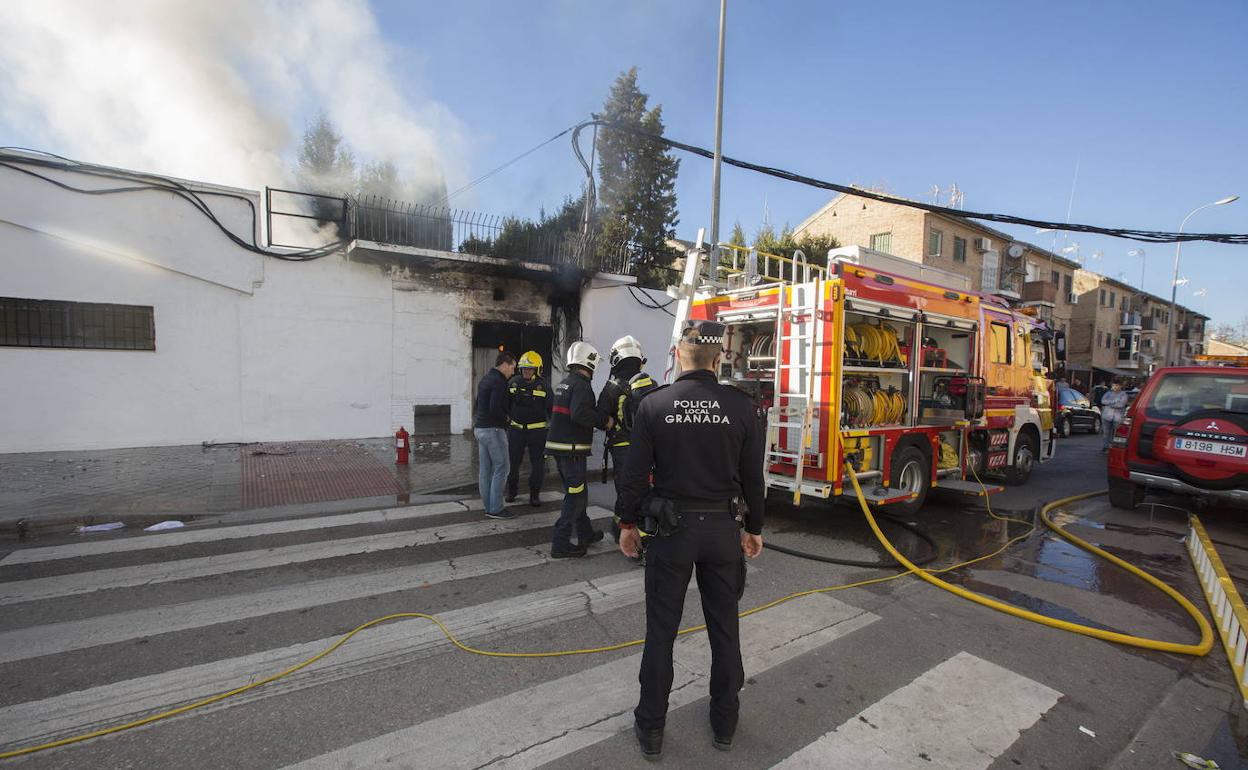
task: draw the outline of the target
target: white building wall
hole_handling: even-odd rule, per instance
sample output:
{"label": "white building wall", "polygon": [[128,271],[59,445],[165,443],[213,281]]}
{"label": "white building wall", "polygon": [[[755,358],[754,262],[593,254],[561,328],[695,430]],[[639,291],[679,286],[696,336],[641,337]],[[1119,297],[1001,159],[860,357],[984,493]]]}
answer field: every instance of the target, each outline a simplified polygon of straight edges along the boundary
{"label": "white building wall", "polygon": [[[590,342],[606,360],[612,343],[620,337],[630,334],[639,340],[647,359],[645,370],[662,381],[665,373],[673,326],[673,317],[664,311],[643,306],[630,292],[648,297],[649,303],[663,305],[671,302],[666,308],[674,313],[677,304],[664,292],[634,287],[630,290],[626,285],[597,278],[584,292],[581,308],[581,319],[584,339]],[[605,384],[609,367],[603,366],[595,374],[595,388],[599,389]]]}
{"label": "white building wall", "polygon": [[[412,428],[412,405],[450,404],[452,432],[471,429],[474,390],[472,322],[495,321],[550,326],[553,282],[495,275],[477,267],[401,269],[391,260],[367,261],[338,254],[308,262],[289,262],[255,254],[236,246],[187,202],[163,191],[86,197],[15,172],[0,168],[0,296],[153,306],[156,351],[0,348],[0,453],[248,441],[358,438],[389,435],[401,425]],[[584,290],[581,308],[582,333],[605,355],[616,338],[630,333],[643,342],[652,375],[663,377],[672,317],[639,305],[619,283],[598,280]],[[221,221],[238,235],[256,232],[250,204],[263,211],[258,193],[192,184],[202,192],[228,192],[244,198],[205,197]],[[74,186],[111,186],[115,181],[49,171]],[[660,304],[670,302],[664,293],[635,289]]]}

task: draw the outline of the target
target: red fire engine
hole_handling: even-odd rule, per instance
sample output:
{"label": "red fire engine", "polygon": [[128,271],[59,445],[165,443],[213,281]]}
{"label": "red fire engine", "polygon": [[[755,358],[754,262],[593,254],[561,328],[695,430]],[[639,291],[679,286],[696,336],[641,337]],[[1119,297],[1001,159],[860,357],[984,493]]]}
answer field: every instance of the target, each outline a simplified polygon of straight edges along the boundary
{"label": "red fire engine", "polygon": [[917,510],[933,487],[980,495],[986,488],[976,478],[996,474],[1014,485],[1026,482],[1035,463],[1052,458],[1056,446],[1052,413],[1054,338],[1042,321],[1010,307],[1003,299],[937,283],[937,277],[956,287],[961,277],[895,257],[854,247],[832,251],[827,268],[795,260],[741,250],[726,252],[726,288],[710,287],[700,279],[700,252],[689,252],[676,327],[686,318],[717,320],[728,326],[720,378],[750,393],[768,427],[766,473],[769,487],[791,491],[797,503],[803,494],[826,498],[840,495],[849,484],[842,471],[847,457],[857,467],[870,503]]}

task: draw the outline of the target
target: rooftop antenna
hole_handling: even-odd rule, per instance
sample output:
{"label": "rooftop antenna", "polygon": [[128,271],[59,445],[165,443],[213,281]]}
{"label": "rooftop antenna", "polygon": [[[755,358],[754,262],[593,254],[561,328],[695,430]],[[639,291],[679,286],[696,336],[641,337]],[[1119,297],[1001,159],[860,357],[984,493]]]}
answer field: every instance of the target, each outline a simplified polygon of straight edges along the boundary
{"label": "rooftop antenna", "polygon": [[933,185],[929,193],[931,197],[931,202],[937,205],[939,204],[941,189],[938,185]]}

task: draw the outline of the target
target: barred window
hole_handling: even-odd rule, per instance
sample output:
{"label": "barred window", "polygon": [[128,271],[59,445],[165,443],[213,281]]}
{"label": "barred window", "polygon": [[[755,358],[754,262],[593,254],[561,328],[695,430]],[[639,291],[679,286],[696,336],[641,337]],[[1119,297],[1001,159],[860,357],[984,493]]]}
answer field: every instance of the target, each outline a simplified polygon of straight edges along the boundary
{"label": "barred window", "polygon": [[0,346],[116,350],[155,350],[154,323],[154,309],[150,306],[142,306],[0,297]]}

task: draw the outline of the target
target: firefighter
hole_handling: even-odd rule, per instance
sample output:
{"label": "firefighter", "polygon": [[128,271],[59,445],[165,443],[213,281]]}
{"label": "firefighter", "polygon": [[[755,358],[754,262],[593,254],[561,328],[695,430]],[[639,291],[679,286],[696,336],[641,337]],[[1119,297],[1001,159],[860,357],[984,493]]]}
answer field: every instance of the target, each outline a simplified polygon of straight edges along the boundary
{"label": "firefighter", "polygon": [[[631,335],[620,338],[612,345],[609,355],[610,375],[598,398],[598,410],[614,416],[615,426],[606,433],[603,470],[605,479],[607,456],[615,469],[615,478],[617,498],[620,490],[621,473],[630,443],[630,431],[638,405],[643,397],[658,387],[657,383],[641,368],[646,362],[640,343]],[[612,523],[613,536],[618,544],[620,532],[618,524]],[[643,559],[640,555],[634,562],[641,565]]]}
{"label": "firefighter", "polygon": [[[590,343],[578,341],[570,346],[567,357],[568,375],[556,389],[545,452],[555,458],[565,493],[560,516],[554,527],[551,550],[551,558],[571,558],[584,556],[589,545],[602,539],[603,533],[594,531],[587,515],[587,458],[591,452],[594,429],[610,430],[614,424],[614,418],[596,408],[592,386],[592,377],[600,356]],[[571,543],[575,529],[577,544]]]}
{"label": "firefighter", "polygon": [[[725,328],[721,323],[694,320],[685,322],[677,352],[683,372],[674,384],[655,390],[639,405],[615,511],[622,531],[618,547],[629,557],[638,555],[640,521],[655,534],[648,541],[646,564],[646,635],[640,670],[640,697],[635,714],[635,733],[646,760],[659,759],[673,674],[672,654],[690,576],[696,571],[712,658],[710,682],[710,716],[714,748],[730,751],[738,719],[738,694],[744,679],[739,640],[738,603],[744,590],[745,568],[743,555],[752,558],[761,553],[765,490],[763,471],[764,436],[748,394],[716,381]],[[653,469],[653,491],[647,478]]]}
{"label": "firefighter", "polygon": [[531,470],[529,482],[530,506],[540,506],[540,493],[545,473],[544,450],[551,407],[553,403],[553,394],[540,373],[543,362],[541,357],[536,351],[528,351],[521,356],[518,363],[519,374],[512,377],[508,384],[509,404],[509,433],[510,472],[507,481],[507,502],[514,502],[518,493],[520,469],[526,450],[530,460]]}

